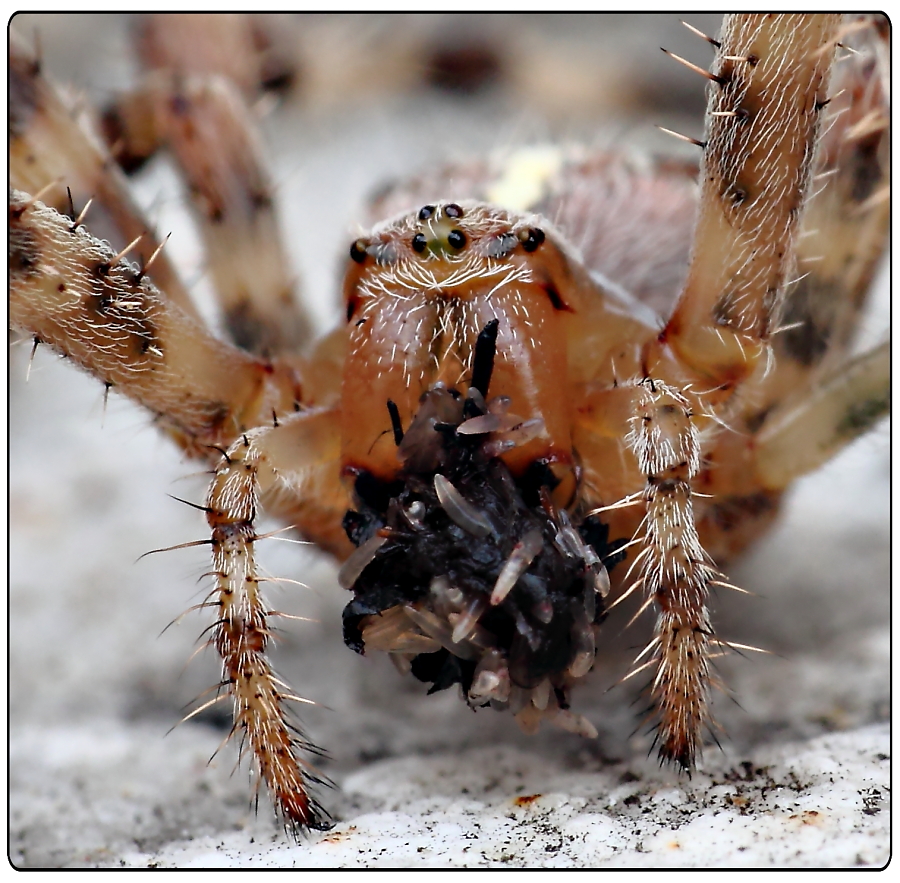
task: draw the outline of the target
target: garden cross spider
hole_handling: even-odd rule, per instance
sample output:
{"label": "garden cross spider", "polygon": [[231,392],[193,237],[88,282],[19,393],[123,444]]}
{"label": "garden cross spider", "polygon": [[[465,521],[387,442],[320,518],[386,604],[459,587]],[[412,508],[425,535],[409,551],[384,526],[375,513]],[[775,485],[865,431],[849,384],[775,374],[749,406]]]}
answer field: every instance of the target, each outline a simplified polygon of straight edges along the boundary
{"label": "garden cross spider", "polygon": [[[263,600],[255,549],[262,510],[344,561],[337,580],[353,594],[343,613],[344,642],[359,652],[384,651],[434,691],[457,684],[469,706],[509,710],[526,733],[546,723],[591,737],[595,726],[570,708],[570,690],[590,673],[611,610],[634,593],[657,611],[655,633],[632,672],[646,671],[659,757],[690,771],[713,724],[709,708],[713,660],[735,646],[717,637],[706,607],[710,591],[732,586],[717,568],[769,528],[788,485],[832,456],[888,411],[888,344],[851,356],[850,345],[887,234],[889,166],[882,23],[822,16],[732,16],[712,43],[706,133],[693,141],[703,160],[646,163],[615,153],[527,147],[486,163],[432,164],[416,177],[380,191],[371,208],[374,226],[348,246],[341,325],[311,345],[311,319],[293,298],[246,100],[262,81],[277,86],[287,78],[271,45],[246,80],[221,78],[215,54],[201,52],[208,21],[153,19],[144,26],[141,50],[150,71],[101,121],[114,157],[134,168],[163,146],[175,156],[189,184],[229,344],[214,337],[124,190],[105,149],[65,105],[29,49],[14,40],[11,51],[10,324],[146,408],[176,444],[215,472],[203,509],[211,531],[213,589],[199,607],[215,610],[210,642],[223,660],[222,682],[196,710],[231,702],[236,733],[289,830],[328,827],[311,786],[320,781],[312,746],[285,707],[299,697],[271,668],[267,654],[277,613]],[[248,43],[244,20],[216,19],[216,45]],[[194,50],[190,67],[178,38],[187,35]],[[88,231],[122,242],[112,249]],[[88,213],[79,194],[96,194]]]}

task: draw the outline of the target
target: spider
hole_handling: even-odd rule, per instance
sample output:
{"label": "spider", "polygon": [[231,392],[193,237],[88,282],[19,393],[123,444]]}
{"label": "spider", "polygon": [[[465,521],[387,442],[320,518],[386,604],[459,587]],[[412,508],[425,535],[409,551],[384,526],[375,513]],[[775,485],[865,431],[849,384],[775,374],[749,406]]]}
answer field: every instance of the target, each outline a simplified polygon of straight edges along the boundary
{"label": "spider", "polygon": [[[886,233],[888,158],[878,28],[869,22],[746,16],[732,19],[713,43],[707,123],[699,175],[690,162],[636,164],[614,153],[522,151],[500,162],[433,168],[376,196],[372,212],[386,218],[347,246],[343,323],[300,356],[310,322],[290,298],[271,226],[271,199],[236,88],[165,61],[107,121],[114,155],[127,164],[142,161],[140,135],[166,144],[181,158],[196,198],[231,345],[212,337],[150,237],[113,250],[98,243],[87,230],[145,228],[115,211],[117,197],[100,192],[95,220],[54,191],[59,165],[34,163],[45,106],[41,73],[24,51],[12,68],[22,84],[14,127],[10,224],[11,324],[151,410],[166,434],[216,472],[203,508],[211,529],[214,588],[202,606],[218,610],[211,642],[223,659],[223,679],[209,702],[232,701],[235,725],[289,829],[328,824],[310,788],[318,778],[309,743],[283,709],[297,695],[274,674],[265,655],[276,613],[263,601],[254,553],[261,508],[345,561],[338,580],[352,595],[344,614],[344,641],[359,652],[383,651],[434,690],[457,684],[468,705],[510,711],[526,732],[546,723],[592,736],[593,725],[571,710],[571,690],[590,672],[606,618],[620,600],[638,592],[658,611],[655,635],[634,668],[651,672],[649,691],[661,758],[690,770],[710,726],[711,660],[730,648],[718,638],[706,610],[710,588],[730,584],[717,568],[769,527],[786,487],[871,426],[887,409],[887,346],[851,358],[848,345]],[[847,57],[827,84],[835,44],[856,39],[871,51]],[[144,52],[172,53],[162,29]],[[223,146],[218,169],[209,145]],[[129,121],[123,107],[145,110]]]}

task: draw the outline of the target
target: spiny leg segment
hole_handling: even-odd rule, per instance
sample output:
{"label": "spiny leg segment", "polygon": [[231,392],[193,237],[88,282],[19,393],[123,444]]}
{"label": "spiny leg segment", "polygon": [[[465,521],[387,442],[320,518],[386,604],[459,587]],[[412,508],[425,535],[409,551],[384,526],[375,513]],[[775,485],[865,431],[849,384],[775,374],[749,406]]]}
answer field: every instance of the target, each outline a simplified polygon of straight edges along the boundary
{"label": "spiny leg segment", "polygon": [[270,621],[274,614],[267,606],[260,590],[261,580],[255,560],[255,543],[259,538],[255,529],[262,491],[279,483],[289,486],[270,460],[275,451],[266,449],[277,435],[287,435],[287,442],[296,441],[297,430],[306,437],[307,414],[300,414],[278,427],[253,430],[234,443],[219,463],[207,497],[207,519],[212,532],[213,572],[219,615],[211,640],[224,664],[222,682],[233,698],[234,718],[233,734],[239,734],[253,758],[258,775],[264,781],[287,828],[295,833],[308,828],[323,830],[331,826],[329,818],[310,792],[310,786],[325,782],[303,755],[317,752],[292,719],[285,704],[303,701],[275,674],[266,656],[272,635]]}
{"label": "spiny leg segment", "polygon": [[63,215],[20,192],[11,191],[9,213],[9,325],[23,329],[41,343],[47,344],[156,414],[164,426],[187,451],[209,458],[211,446],[228,445],[244,428],[271,423],[272,414],[291,414],[305,401],[300,365],[257,358],[214,338],[207,329],[172,302],[139,269]]}
{"label": "spiny leg segment", "polygon": [[794,259],[793,248],[809,183],[827,90],[839,16],[744,15],[727,17],[709,80],[708,120],[701,171],[701,196],[690,267],[685,287],[665,328],[645,351],[645,378],[637,387],[630,444],[647,479],[642,549],[634,563],[640,566],[638,581],[659,610],[653,647],[656,672],[650,691],[656,714],[660,757],[690,770],[700,750],[703,729],[710,724],[709,702],[711,645],[716,644],[706,606],[709,585],[717,575],[701,545],[694,520],[691,484],[700,466],[699,434],[695,422],[725,411],[734,391],[763,366]]}
{"label": "spiny leg segment", "polygon": [[[100,138],[91,132],[88,108],[70,107],[42,72],[41,61],[12,31],[9,46],[9,187],[33,194],[44,192],[43,201],[61,212],[73,211],[72,221],[90,199],[92,229],[120,247],[140,236],[140,240],[132,253],[132,258],[145,267],[159,247],[146,221],[130,194],[128,183],[113,159],[103,148]],[[198,316],[195,306],[164,252],[153,258],[153,279],[166,292],[169,299],[194,318]],[[70,197],[75,206],[67,204]]]}
{"label": "spiny leg segment", "polygon": [[634,411],[628,440],[647,483],[642,497],[647,512],[640,528],[641,550],[631,566],[638,569],[637,579],[629,591],[642,587],[648,605],[653,602],[658,612],[650,658],[645,665],[655,670],[649,696],[656,713],[660,757],[690,771],[701,749],[703,729],[710,725],[709,700],[711,646],[717,645],[707,607],[710,582],[718,575],[700,543],[694,517],[691,480],[698,472],[700,457],[700,437],[689,400],[674,388],[648,378],[635,386],[621,387],[613,393],[631,396]]}
{"label": "spiny leg segment", "polygon": [[765,529],[776,513],[778,497],[793,480],[817,467],[873,425],[888,410],[890,385],[888,345],[851,358],[851,349],[869,289],[887,243],[890,203],[890,134],[883,16],[848,17],[819,52],[832,52],[840,42],[826,106],[821,108],[821,134],[795,245],[796,268],[789,271],[769,339],[771,354],[719,415],[733,431],[718,433],[706,451],[704,468],[692,484],[713,498],[700,508],[699,526],[708,550],[719,560],[736,554]]}
{"label": "spiny leg segment", "polygon": [[309,786],[322,780],[300,755],[313,750],[289,717],[284,703],[299,700],[274,673],[265,656],[271,639],[271,612],[262,598],[254,553],[256,515],[262,500],[273,513],[301,527],[322,547],[344,554],[347,541],[340,531],[340,517],[349,504],[339,479],[339,422],[333,408],[294,410],[303,406],[299,370],[289,364],[267,362],[214,339],[208,331],[173,304],[139,270],[63,215],[15,190],[10,197],[10,317],[13,327],[20,327],[155,413],[188,452],[207,459],[221,457],[207,500],[219,614],[212,641],[223,661],[223,686],[234,696],[235,733],[240,732],[289,829],[327,827],[328,819],[309,792]]}
{"label": "spiny leg segment", "polygon": [[841,19],[836,15],[743,15],[727,17],[710,77],[707,124],[701,173],[701,196],[690,269],[683,293],[661,336],[648,355],[649,373],[658,376],[656,353],[668,348],[678,361],[680,371],[702,383],[719,387],[723,398],[752,374],[768,350],[765,344],[779,310],[788,273],[793,264],[793,245],[808,186],[822,110],[827,104],[827,88],[835,34]]}
{"label": "spiny leg segment", "polygon": [[810,186],[812,193],[805,208],[796,248],[797,266],[786,288],[784,305],[778,328],[771,338],[775,366],[760,383],[752,415],[765,414],[783,407],[788,398],[806,398],[847,360],[863,308],[886,245],[890,211],[890,113],[884,64],[879,52],[884,35],[879,32],[878,16],[849,20],[836,34],[842,44],[832,78],[829,101],[822,120],[823,132]]}

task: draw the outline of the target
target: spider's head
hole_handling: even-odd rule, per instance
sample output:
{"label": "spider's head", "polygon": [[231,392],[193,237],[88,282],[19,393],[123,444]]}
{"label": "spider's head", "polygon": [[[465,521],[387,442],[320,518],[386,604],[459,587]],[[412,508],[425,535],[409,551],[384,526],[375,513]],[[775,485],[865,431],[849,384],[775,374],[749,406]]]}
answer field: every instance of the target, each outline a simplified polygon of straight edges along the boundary
{"label": "spider's head", "polygon": [[625,556],[617,551],[622,542],[608,543],[606,527],[595,518],[578,519],[552,503],[553,473],[537,460],[523,475],[515,476],[498,454],[526,440],[536,430],[509,413],[513,404],[506,396],[486,397],[497,327],[493,322],[480,334],[473,385],[465,393],[439,384],[424,394],[411,424],[404,430],[394,408],[390,412],[403,469],[387,484],[362,471],[356,478],[356,509],[346,513],[345,529],[357,548],[342,568],[339,580],[355,596],[344,610],[344,642],[359,652],[382,650],[436,691],[458,683],[469,706],[512,710],[524,729],[533,731],[544,716],[565,727],[590,735],[591,725],[568,711],[568,688],[587,674],[594,661],[596,627],[604,617],[604,601],[609,588],[608,570]]}
{"label": "spider's head", "polygon": [[522,420],[543,430],[501,452],[503,460],[517,476],[541,459],[562,482],[553,499],[559,505],[569,505],[577,487],[571,441],[571,398],[565,394],[569,372],[568,339],[578,317],[559,292],[572,292],[573,267],[551,230],[545,233],[536,218],[473,202],[433,202],[379,226],[351,247],[344,288],[347,310],[347,357],[344,363],[341,418],[342,466],[347,470],[367,471],[389,483],[402,465],[389,433],[384,434],[387,400],[394,402],[401,426],[413,423],[423,394],[441,385],[465,393],[474,383],[476,340],[487,325],[495,327],[497,364],[492,364],[492,392],[512,399]]}

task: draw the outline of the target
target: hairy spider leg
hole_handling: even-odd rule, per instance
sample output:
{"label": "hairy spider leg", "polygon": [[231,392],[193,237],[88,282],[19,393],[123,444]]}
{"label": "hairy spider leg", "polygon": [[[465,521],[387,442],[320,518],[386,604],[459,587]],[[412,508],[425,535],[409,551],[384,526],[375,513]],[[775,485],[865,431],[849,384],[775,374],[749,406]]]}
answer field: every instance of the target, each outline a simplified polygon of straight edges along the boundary
{"label": "hairy spider leg", "polygon": [[[717,576],[697,531],[692,485],[700,469],[700,430],[713,431],[735,389],[750,377],[768,352],[768,341],[793,259],[793,243],[807,189],[827,86],[838,16],[749,16],[727,17],[710,75],[708,115],[701,175],[701,195],[693,251],[685,287],[665,328],[646,345],[640,382],[587,396],[580,417],[605,413],[619,439],[622,419],[630,420],[629,443],[645,480],[645,517],[636,530],[644,541],[631,566],[638,567],[637,582],[658,608],[654,645],[655,674],[649,690],[656,715],[659,757],[690,770],[700,750],[703,728],[709,725],[709,664],[712,630],[706,605],[710,582]],[[603,445],[603,423],[592,434]],[[628,518],[627,507],[617,515]]]}
{"label": "hairy spider leg", "polygon": [[272,414],[290,414],[307,403],[300,363],[270,362],[217,340],[207,329],[159,291],[149,278],[67,217],[17,191],[11,191],[9,214],[10,325],[28,330],[37,340],[52,346],[111,387],[115,387],[154,413],[164,428],[190,453],[210,458],[211,447],[229,445],[246,428],[272,423]]}
{"label": "hairy spider leg", "polygon": [[[710,392],[716,390],[710,401],[728,399],[736,386],[752,374],[767,352],[766,342],[778,312],[793,261],[793,245],[805,197],[823,108],[827,105],[827,86],[839,16],[749,15],[727,17],[708,84],[708,111],[701,166],[701,194],[692,256],[685,289],[658,340],[647,347],[648,374],[682,383],[684,374]],[[674,357],[677,366],[666,366],[667,356]]]}
{"label": "hairy spider leg", "polygon": [[177,69],[159,71],[146,75],[136,89],[121,98],[115,109],[108,112],[108,136],[117,139],[111,148],[131,158],[165,146],[171,151],[187,184],[192,212],[204,245],[208,267],[227,331],[234,342],[246,350],[265,356],[300,350],[312,337],[310,318],[295,293],[289,262],[275,215],[272,187],[258,134],[244,97],[233,83],[220,75],[187,75]]}
{"label": "hairy spider leg", "polygon": [[[43,201],[61,212],[71,211],[73,222],[89,199],[92,205],[90,220],[93,230],[119,248],[142,236],[131,256],[145,268],[153,257],[153,277],[169,299],[189,315],[198,317],[196,308],[165,253],[154,255],[159,245],[150,226],[131,196],[126,178],[96,137],[91,137],[84,127],[87,108],[76,114],[42,73],[40,60],[13,31],[9,44],[9,186],[33,194],[44,190]],[[50,193],[44,188],[55,182]]]}
{"label": "hairy spider leg", "polygon": [[747,429],[753,433],[765,424],[767,412],[800,390],[810,389],[847,359],[872,281],[885,249],[889,221],[890,159],[889,102],[879,46],[881,39],[875,18],[867,17],[856,22],[864,26],[853,37],[844,37],[846,54],[835,63],[829,100],[822,122],[823,131],[796,246],[796,266],[785,288],[785,300],[771,338],[773,363],[743,407]]}
{"label": "hairy spider leg", "polygon": [[293,830],[328,827],[328,820],[309,788],[323,781],[307,759],[307,751],[315,751],[291,719],[285,703],[298,699],[274,672],[266,656],[271,639],[271,615],[260,589],[260,578],[255,559],[256,521],[261,508],[301,526],[320,527],[309,532],[314,542],[340,555],[350,546],[346,537],[333,534],[350,503],[339,476],[340,437],[335,413],[325,408],[290,415],[280,424],[251,430],[241,436],[221,457],[208,493],[206,512],[212,535],[214,592],[220,611],[211,640],[223,662],[223,682],[234,699],[234,733],[243,737],[253,755],[258,775],[264,780],[286,825]]}
{"label": "hairy spider leg", "polygon": [[744,384],[724,415],[730,431],[719,433],[705,452],[705,464],[693,486],[712,498],[698,506],[701,536],[708,551],[719,561],[733,556],[766,528],[776,513],[779,497],[792,479],[812,470],[864,431],[887,410],[889,367],[884,345],[859,358],[849,355],[868,292],[888,240],[890,149],[883,55],[879,50],[884,38],[875,16],[848,22],[838,33],[856,27],[854,35],[840,37],[847,53],[836,62],[810,185],[810,191],[796,242],[797,266],[785,286],[784,301],[770,338],[771,356]]}

